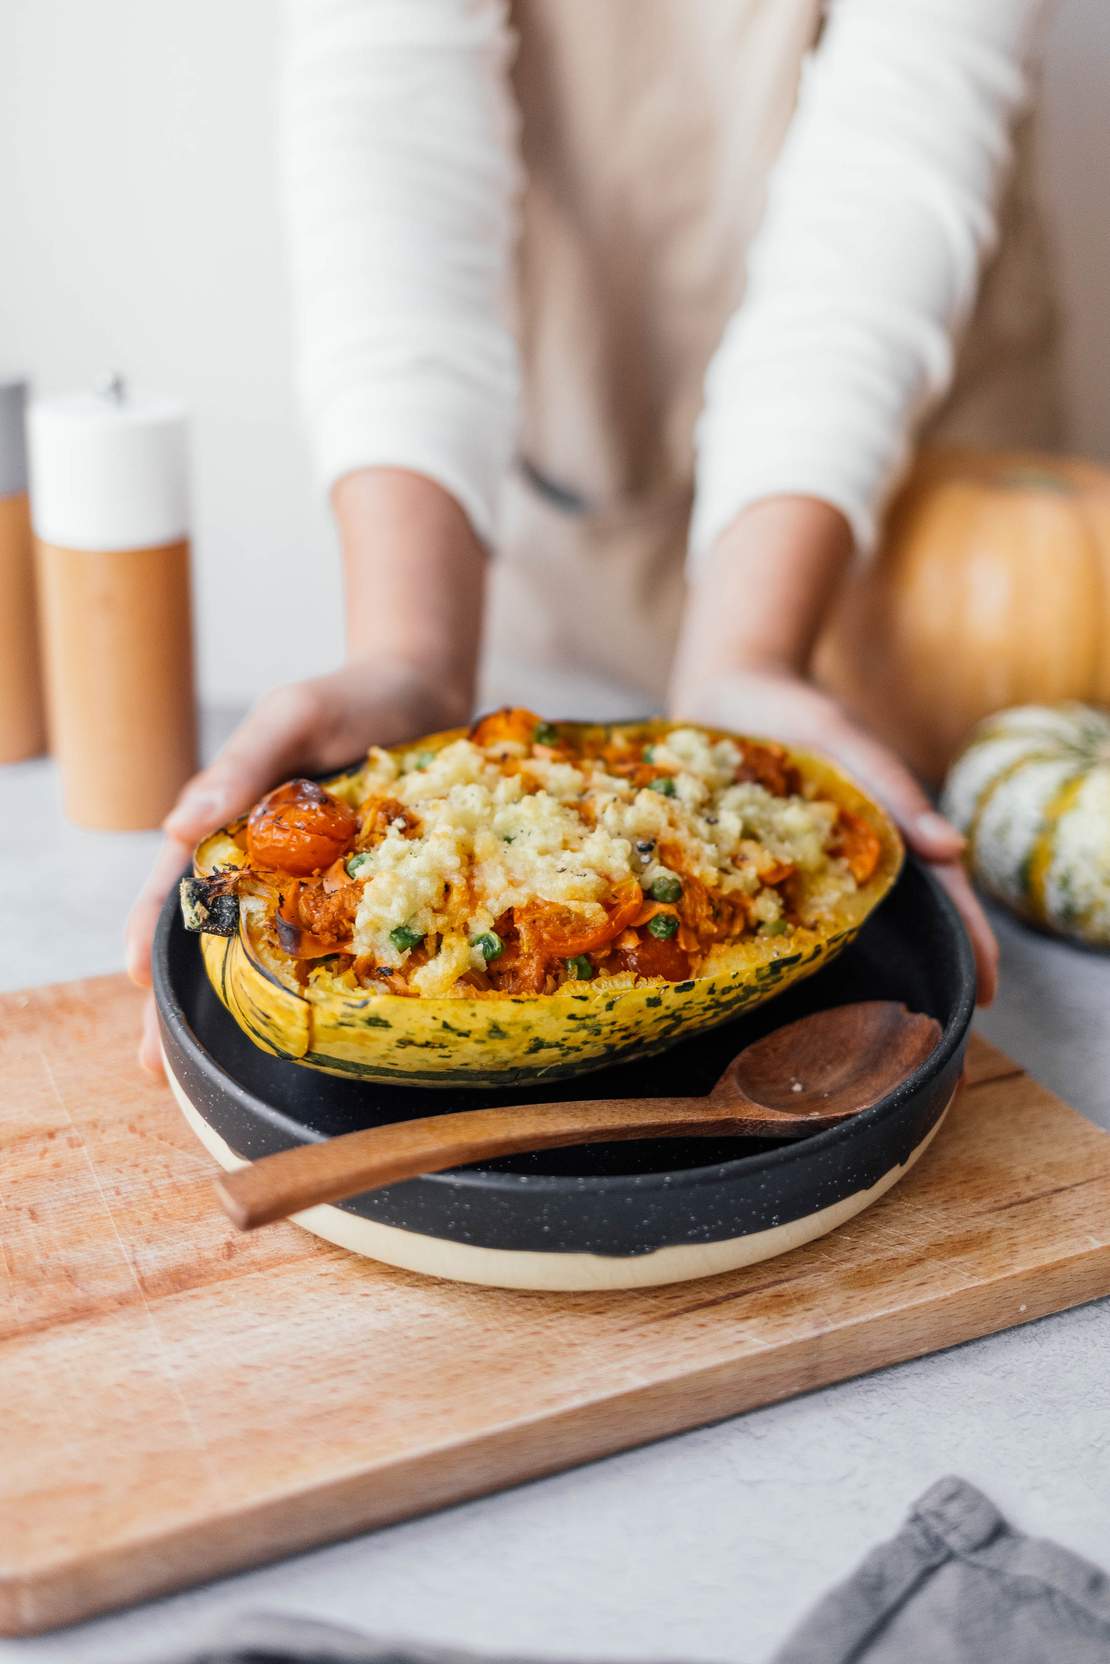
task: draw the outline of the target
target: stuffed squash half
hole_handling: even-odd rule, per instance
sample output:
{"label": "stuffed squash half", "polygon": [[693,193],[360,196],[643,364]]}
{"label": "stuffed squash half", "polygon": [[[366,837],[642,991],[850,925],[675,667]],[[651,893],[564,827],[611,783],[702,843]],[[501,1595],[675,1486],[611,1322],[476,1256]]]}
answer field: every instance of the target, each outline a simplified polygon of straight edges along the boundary
{"label": "stuffed squash half", "polygon": [[198,846],[194,877],[181,882],[184,920],[200,937],[207,972],[218,995],[250,1038],[266,1051],[330,1072],[416,1085],[509,1086],[568,1075],[657,1050],[763,1001],[824,964],[852,938],[898,876],[902,844],[887,815],[828,761],[720,731],[659,721],[599,726],[546,722],[527,710],[508,709],[402,748],[372,749],[361,766],[322,783],[297,779],[275,789],[242,820]]}

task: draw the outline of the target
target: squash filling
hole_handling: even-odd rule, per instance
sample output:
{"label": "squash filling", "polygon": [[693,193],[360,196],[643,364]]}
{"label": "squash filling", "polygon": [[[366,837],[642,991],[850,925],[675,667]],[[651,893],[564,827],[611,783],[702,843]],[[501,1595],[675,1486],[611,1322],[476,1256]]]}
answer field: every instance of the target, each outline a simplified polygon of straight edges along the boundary
{"label": "squash filling", "polygon": [[235,863],[216,875],[210,890],[238,893],[271,963],[282,964],[294,984],[422,997],[543,994],[600,977],[679,982],[701,975],[716,949],[756,935],[779,936],[827,925],[845,898],[872,878],[883,850],[877,827],[809,787],[782,747],[744,739],[716,738],[691,725],[652,739],[632,727],[564,728],[519,708],[484,716],[467,733],[429,750],[370,751],[365,764],[334,792],[302,779],[276,788],[233,833]]}

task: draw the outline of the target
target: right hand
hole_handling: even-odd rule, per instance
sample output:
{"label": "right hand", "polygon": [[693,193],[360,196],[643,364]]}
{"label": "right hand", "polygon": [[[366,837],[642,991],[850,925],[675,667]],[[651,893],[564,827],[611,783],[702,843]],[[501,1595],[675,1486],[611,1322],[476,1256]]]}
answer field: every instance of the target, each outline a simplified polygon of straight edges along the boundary
{"label": "right hand", "polygon": [[[374,744],[388,745],[466,719],[436,690],[431,679],[407,665],[383,666],[357,662],[329,675],[273,690],[260,699],[211,764],[188,782],[163,825],[167,835],[153,868],[131,910],[126,927],[127,974],[140,986],[150,987],[152,942],[164,899],[188,865],[196,842],[247,810],[268,789],[289,774],[322,772],[349,763]],[[161,1050],[152,998],[146,1000],[138,1059],[151,1073],[161,1073]]]}
{"label": "right hand", "polygon": [[965,925],[976,961],[979,1005],[990,1005],[998,989],[999,948],[991,927],[960,860],[965,845],[961,834],[936,812],[906,765],[849,716],[831,696],[785,666],[742,666],[691,696],[681,714],[741,732],[763,734],[835,757],[888,808],[913,852],[929,864],[939,883],[947,890]]}

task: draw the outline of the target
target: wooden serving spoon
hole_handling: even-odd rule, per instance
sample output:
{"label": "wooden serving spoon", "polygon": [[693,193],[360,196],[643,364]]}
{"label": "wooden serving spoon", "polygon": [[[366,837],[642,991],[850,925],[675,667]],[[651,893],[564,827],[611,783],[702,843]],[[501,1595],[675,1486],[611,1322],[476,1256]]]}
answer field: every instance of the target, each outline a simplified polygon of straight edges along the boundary
{"label": "wooden serving spoon", "polygon": [[879,1101],[933,1052],[941,1036],[941,1024],[894,1001],[869,1001],[829,1009],[795,1021],[749,1046],[733,1060],[707,1096],[602,1099],[499,1107],[437,1114],[368,1128],[276,1153],[222,1176],[215,1184],[221,1205],[237,1227],[247,1231],[317,1204],[330,1203],[424,1174],[522,1152],[597,1142],[679,1136],[731,1136],[782,1139],[804,1136],[844,1120]]}

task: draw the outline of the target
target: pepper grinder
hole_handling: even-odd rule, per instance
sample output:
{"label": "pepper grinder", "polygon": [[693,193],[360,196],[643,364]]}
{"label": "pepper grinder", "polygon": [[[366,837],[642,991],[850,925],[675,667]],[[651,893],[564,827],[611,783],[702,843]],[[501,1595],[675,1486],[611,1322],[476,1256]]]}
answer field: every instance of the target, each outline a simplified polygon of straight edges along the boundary
{"label": "pepper grinder", "polygon": [[0,763],[11,762],[41,753],[45,745],[45,719],[36,620],[33,550],[27,487],[27,463],[24,424],[27,387],[25,380],[0,378]]}
{"label": "pepper grinder", "polygon": [[60,768],[66,814],[81,826],[111,829],[151,828],[159,824],[197,764],[189,568],[186,414],[172,399],[131,396],[121,376],[113,375],[95,393],[38,400],[31,407],[29,422],[31,493],[45,657],[49,732]]}

